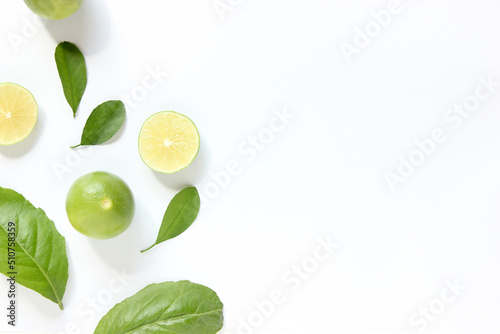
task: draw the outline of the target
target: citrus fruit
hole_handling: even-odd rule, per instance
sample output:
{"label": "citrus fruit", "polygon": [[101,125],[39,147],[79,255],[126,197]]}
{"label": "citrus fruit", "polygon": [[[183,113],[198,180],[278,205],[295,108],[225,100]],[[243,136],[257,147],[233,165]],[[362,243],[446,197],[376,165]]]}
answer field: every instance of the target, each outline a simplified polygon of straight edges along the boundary
{"label": "citrus fruit", "polygon": [[0,145],[10,145],[18,142],[26,138],[31,132],[36,124],[38,113],[38,106],[32,94],[26,89],[18,85],[11,83],[0,83]]}
{"label": "citrus fruit", "polygon": [[24,0],[27,6],[36,14],[43,18],[53,20],[57,20],[65,18],[73,14],[79,9],[82,4],[83,0]]}
{"label": "citrus fruit", "polygon": [[76,230],[89,237],[96,239],[107,239],[115,237],[125,231],[131,223],[135,212],[135,205],[133,195],[127,184],[119,177],[111,173],[99,171],[87,174],[79,178],[73,183],[68,192],[66,200],[66,211],[70,222]]}
{"label": "citrus fruit", "polygon": [[147,165],[154,170],[163,173],[174,173],[188,166],[194,159],[199,151],[200,141],[199,133],[194,123],[187,117],[181,114],[171,111],[165,111],[154,114],[146,120],[141,129],[139,139],[139,148],[140,156]]}

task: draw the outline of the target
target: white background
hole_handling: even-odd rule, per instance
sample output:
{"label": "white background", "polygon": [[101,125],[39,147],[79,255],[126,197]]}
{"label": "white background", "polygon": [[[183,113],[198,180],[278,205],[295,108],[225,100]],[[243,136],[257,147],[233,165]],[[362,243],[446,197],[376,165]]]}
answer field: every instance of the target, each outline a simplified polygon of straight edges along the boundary
{"label": "white background", "polygon": [[[225,306],[225,333],[315,333],[374,334],[430,333],[441,334],[495,333],[499,332],[500,293],[498,205],[500,198],[500,86],[458,127],[445,118],[446,110],[472,96],[482,77],[500,80],[500,3],[492,0],[401,0],[399,14],[348,61],[341,49],[342,43],[354,44],[356,32],[374,20],[371,12],[388,9],[389,1],[294,1],[237,0],[221,20],[211,1],[160,1],[86,0],[80,11],[68,19],[31,26],[38,21],[21,0],[0,2],[0,82],[15,82],[31,90],[39,104],[39,120],[33,133],[24,142],[0,149],[0,186],[17,190],[48,214],[66,240],[71,271],[61,313],[56,304],[23,287],[19,287],[17,332],[92,333],[99,319],[114,305],[150,283],[186,279],[209,286],[218,293]],[[64,207],[66,191],[77,177],[96,170],[111,171],[126,180],[136,197],[136,216],[130,228],[116,239],[94,242],[75,231],[68,222]],[[171,175],[156,174],[141,161],[137,148],[138,131],[147,117],[161,110],[174,110],[190,117],[201,131],[201,153],[187,170]],[[149,71],[157,69],[168,74],[138,104],[128,108],[125,127],[113,141],[89,151],[68,149],[78,143],[84,123],[93,108],[105,101],[138,92]],[[139,251],[154,242],[166,205],[178,190],[192,183],[210,200],[188,232],[142,255]],[[87,89],[75,120],[64,98],[53,56],[58,41],[74,41],[86,56],[89,79]],[[400,156],[407,158],[418,148],[414,140],[424,140],[440,127],[447,137],[409,177],[392,189],[385,180],[386,172],[397,172]],[[409,320],[423,309],[438,305],[447,281],[457,281],[465,287],[424,329]],[[266,134],[276,108],[295,117],[253,156],[240,150],[250,148],[249,137]],[[339,249],[315,267],[312,259],[320,237],[340,243]],[[269,299],[274,289],[284,292],[284,301],[263,316],[255,304]],[[239,163],[240,172],[219,188],[212,181],[232,161]],[[289,280],[298,278],[288,270],[305,262],[310,273],[299,280],[299,288]],[[0,279],[0,309],[7,305],[7,283]],[[121,286],[113,280],[113,270],[133,277]],[[1,315],[0,332],[13,331]],[[251,323],[254,329],[237,331],[243,321]],[[97,299],[96,312],[88,304]]]}

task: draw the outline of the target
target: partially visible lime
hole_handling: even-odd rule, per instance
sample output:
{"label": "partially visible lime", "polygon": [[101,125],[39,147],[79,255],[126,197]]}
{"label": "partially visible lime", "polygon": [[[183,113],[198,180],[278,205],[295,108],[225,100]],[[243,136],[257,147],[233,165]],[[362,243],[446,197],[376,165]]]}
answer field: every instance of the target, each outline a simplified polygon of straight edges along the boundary
{"label": "partially visible lime", "polygon": [[26,138],[31,132],[36,124],[38,113],[38,106],[32,94],[26,89],[18,85],[11,83],[0,83],[0,145],[10,145],[18,142]]}
{"label": "partially visible lime", "polygon": [[146,120],[141,129],[139,139],[139,151],[142,159],[149,167],[156,171],[164,173],[174,173],[188,166],[194,159],[199,151],[200,143],[200,139],[198,131],[194,123],[187,117],[181,114],[171,111],[165,111],[154,114]]}
{"label": "partially visible lime", "polygon": [[75,13],[79,9],[82,4],[83,0],[24,0],[27,6],[36,14],[43,18],[53,20],[57,20],[65,18]]}
{"label": "partially visible lime", "polygon": [[73,184],[68,192],[66,200],[66,211],[70,222],[76,230],[89,237],[96,239],[107,239],[112,238],[120,234],[126,230],[132,222],[135,210],[135,204],[132,192],[124,180],[113,174],[106,172],[94,172],[80,177]]}

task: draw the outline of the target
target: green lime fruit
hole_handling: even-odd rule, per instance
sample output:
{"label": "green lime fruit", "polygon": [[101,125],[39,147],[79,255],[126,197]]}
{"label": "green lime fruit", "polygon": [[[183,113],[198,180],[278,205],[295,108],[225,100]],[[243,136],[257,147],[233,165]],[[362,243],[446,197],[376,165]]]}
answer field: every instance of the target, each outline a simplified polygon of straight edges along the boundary
{"label": "green lime fruit", "polygon": [[63,19],[73,14],[81,7],[83,0],[24,0],[27,6],[36,14],[43,18],[51,20],[56,20]]}
{"label": "green lime fruit", "polygon": [[66,211],[70,222],[76,230],[89,237],[96,239],[110,239],[124,232],[130,225],[133,219],[135,209],[135,205],[133,195],[127,184],[119,177],[113,174],[106,172],[99,171],[84,175],[79,178],[73,183],[68,192],[66,200]]}

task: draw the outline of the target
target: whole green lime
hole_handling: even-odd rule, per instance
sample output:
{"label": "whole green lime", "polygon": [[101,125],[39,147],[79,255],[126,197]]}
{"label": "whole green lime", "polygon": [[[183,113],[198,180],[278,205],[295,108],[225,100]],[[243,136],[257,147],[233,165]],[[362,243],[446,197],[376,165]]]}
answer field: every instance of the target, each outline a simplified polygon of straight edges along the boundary
{"label": "whole green lime", "polygon": [[119,177],[113,174],[106,172],[99,171],[84,175],[79,178],[73,183],[68,192],[66,200],[66,211],[70,222],[76,230],[89,237],[96,239],[107,239],[115,237],[125,231],[130,225],[133,219],[135,208],[134,197],[128,185]]}
{"label": "whole green lime", "polygon": [[81,7],[83,0],[24,0],[27,6],[36,14],[43,18],[53,20],[57,20],[65,18],[71,15],[77,11]]}

